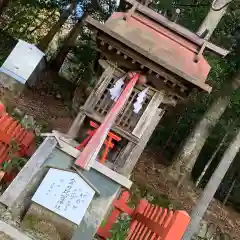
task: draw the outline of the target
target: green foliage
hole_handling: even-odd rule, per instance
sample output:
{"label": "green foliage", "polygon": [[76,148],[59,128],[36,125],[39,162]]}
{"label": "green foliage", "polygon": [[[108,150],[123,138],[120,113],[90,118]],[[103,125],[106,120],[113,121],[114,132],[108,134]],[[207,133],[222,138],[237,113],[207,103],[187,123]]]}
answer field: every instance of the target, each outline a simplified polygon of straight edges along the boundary
{"label": "green foliage", "polygon": [[9,157],[12,157],[14,153],[18,151],[19,150],[19,146],[16,142],[15,140],[12,140],[9,147],[8,153]]}
{"label": "green foliage", "polygon": [[28,160],[26,158],[18,157],[14,156],[16,157],[13,157],[9,160],[8,161],[3,163],[1,169],[1,171],[7,172],[11,172],[12,170],[16,170],[20,171],[24,165],[25,165]]}
{"label": "green foliage", "polygon": [[124,214],[121,214],[120,218],[117,221],[113,226],[113,227],[110,232],[111,232],[112,237],[107,240],[125,240],[126,238],[130,223],[131,219],[130,217]]}
{"label": "green foliage", "polygon": [[16,170],[20,171],[21,169],[25,164],[28,160],[25,158],[14,155],[21,149],[19,149],[19,145],[15,142],[17,141],[12,140],[9,146],[8,154],[9,158],[9,160],[1,164],[0,170],[6,172],[11,172],[11,170]]}
{"label": "green foliage", "polygon": [[164,194],[160,194],[157,190],[152,188],[152,187],[141,184],[134,184],[131,189],[131,199],[128,205],[135,208],[141,199],[146,199],[152,204],[160,206],[164,208],[178,209],[176,208],[178,207],[176,203],[171,201],[168,197],[168,196]]}
{"label": "green foliage", "polygon": [[5,60],[15,46],[17,42],[15,39],[5,32],[0,29],[0,65],[2,65]]}
{"label": "green foliage", "polygon": [[14,169],[15,170],[21,170],[21,169],[25,164],[28,160],[25,158],[20,157],[16,156],[15,157],[15,153],[19,151],[19,145],[15,142],[17,141],[12,140],[10,144],[8,152],[9,160],[5,162],[3,162],[1,166],[1,170],[5,172],[9,172]]}
{"label": "green foliage", "polygon": [[93,65],[94,63],[94,59],[96,58],[96,54],[97,54],[95,42],[91,41],[91,36],[88,34],[82,34],[81,37],[81,41],[79,45],[75,46],[76,47],[72,50],[76,58],[79,63],[78,68],[78,73],[79,75],[76,80],[77,82],[82,80],[86,81],[91,84],[91,80],[93,79],[94,73]]}
{"label": "green foliage", "polygon": [[87,87],[93,86],[94,82],[95,71],[94,70],[94,62],[96,58],[97,54],[95,42],[93,41],[92,40],[88,29],[84,28],[78,39],[76,44],[72,49],[70,53],[65,60],[65,61],[61,69],[61,75],[65,78],[69,80],[74,84],[78,86]]}

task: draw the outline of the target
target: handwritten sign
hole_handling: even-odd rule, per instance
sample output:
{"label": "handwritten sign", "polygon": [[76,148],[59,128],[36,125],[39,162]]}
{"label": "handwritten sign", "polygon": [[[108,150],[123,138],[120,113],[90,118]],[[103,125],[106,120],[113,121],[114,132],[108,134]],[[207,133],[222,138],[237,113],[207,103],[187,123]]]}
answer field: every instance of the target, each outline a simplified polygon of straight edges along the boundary
{"label": "handwritten sign", "polygon": [[77,174],[72,172],[61,170],[51,168],[48,172],[31,200],[65,218],[79,225],[89,205],[93,198],[95,191]]}

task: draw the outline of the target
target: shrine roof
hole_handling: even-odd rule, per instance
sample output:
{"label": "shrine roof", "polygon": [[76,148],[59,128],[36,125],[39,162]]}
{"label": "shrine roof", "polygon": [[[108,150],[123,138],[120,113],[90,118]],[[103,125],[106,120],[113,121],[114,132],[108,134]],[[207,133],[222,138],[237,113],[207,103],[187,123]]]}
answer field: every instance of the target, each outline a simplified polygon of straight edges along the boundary
{"label": "shrine roof", "polygon": [[[169,20],[145,6],[142,5],[133,0],[126,0],[136,4],[127,12],[114,12],[108,20],[103,24],[90,17],[86,20],[88,24],[99,32],[97,35],[98,41],[104,41],[110,43],[109,49],[115,48],[127,55],[126,58],[130,57],[137,61],[151,70],[157,73],[162,70],[165,70],[169,73],[179,77],[181,82],[191,88],[197,87],[208,92],[213,88],[205,83],[211,67],[204,57],[202,52],[206,49],[224,56],[229,52],[217,46],[202,39],[187,29]],[[137,55],[144,60],[140,62]],[[115,54],[112,50],[109,54]]]}

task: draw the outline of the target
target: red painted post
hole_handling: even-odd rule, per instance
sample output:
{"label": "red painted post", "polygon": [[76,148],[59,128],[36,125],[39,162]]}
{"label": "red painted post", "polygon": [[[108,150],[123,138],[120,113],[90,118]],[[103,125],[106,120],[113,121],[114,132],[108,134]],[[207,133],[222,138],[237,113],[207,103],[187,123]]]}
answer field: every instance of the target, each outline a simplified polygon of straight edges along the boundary
{"label": "red painted post", "polygon": [[[111,148],[112,150],[114,146],[113,140],[118,141],[122,140],[121,139],[120,137],[115,134],[111,132],[109,132],[107,138],[104,142],[105,146],[105,148],[100,159],[100,163],[105,164],[103,163],[107,160],[107,156]],[[90,121],[90,126],[91,126],[96,129],[92,130],[88,130],[87,133],[88,136],[75,148],[79,150],[85,149],[84,148],[88,143],[95,133],[99,125],[92,121]]]}
{"label": "red painted post", "polygon": [[145,199],[141,210],[135,211],[130,227],[129,233],[127,239],[128,240],[137,240],[141,239],[148,240],[156,240],[154,239],[163,240],[181,240],[182,237],[189,223],[190,219],[189,215],[184,211],[178,211],[174,212],[168,209],[163,209],[157,206],[149,204]]}
{"label": "red painted post", "polygon": [[2,116],[5,112],[5,107],[1,102],[0,104],[0,116]]}
{"label": "red painted post", "polygon": [[134,211],[134,210],[129,207],[128,207],[127,203],[129,199],[130,195],[129,192],[125,191],[120,195],[120,198],[114,201],[113,204],[113,209],[107,220],[105,225],[103,227],[99,227],[97,234],[102,238],[105,239],[107,239],[111,237],[110,229],[111,230],[113,226],[116,222],[119,217],[121,213],[125,213],[129,215],[132,215]]}
{"label": "red painted post", "polygon": [[171,240],[175,239],[177,240],[181,240],[183,235],[186,230],[186,229],[189,224],[190,220],[190,216],[184,211],[176,211],[173,216],[170,222],[166,228],[164,228],[164,230],[162,238],[164,240]]}
{"label": "red painted post", "polygon": [[134,215],[139,214],[147,214],[150,209],[150,205],[149,205],[147,200],[143,199],[141,199],[133,215],[133,219],[130,225],[129,231],[128,233],[127,240],[133,239],[137,239],[134,237],[136,237],[142,232],[140,232],[143,226],[142,225],[140,222],[134,219]]}

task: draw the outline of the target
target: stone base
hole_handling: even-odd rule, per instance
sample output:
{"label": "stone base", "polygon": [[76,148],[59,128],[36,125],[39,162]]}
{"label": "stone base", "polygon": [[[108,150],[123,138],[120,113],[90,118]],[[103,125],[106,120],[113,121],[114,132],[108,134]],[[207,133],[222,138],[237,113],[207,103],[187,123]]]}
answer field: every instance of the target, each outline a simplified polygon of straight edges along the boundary
{"label": "stone base", "polygon": [[21,93],[25,87],[25,85],[19,82],[13,78],[9,76],[2,72],[0,72],[0,85],[3,87],[8,89],[13,92],[17,93]]}
{"label": "stone base", "polygon": [[32,203],[23,220],[21,224],[21,228],[25,231],[30,233],[38,239],[41,240],[41,239],[46,240],[70,240],[72,237],[73,233],[77,227],[78,226],[69,221],[41,206],[35,203]]}
{"label": "stone base", "polygon": [[0,239],[3,240],[15,240],[3,232],[0,232]]}
{"label": "stone base", "polygon": [[0,235],[0,239],[3,240],[31,240],[31,238],[19,231],[19,229],[12,226],[2,221],[0,221],[0,230],[1,228]]}
{"label": "stone base", "polygon": [[18,82],[12,78],[8,76],[4,73],[0,72],[0,100],[5,106],[8,112],[12,112],[15,106],[14,107],[12,103],[14,98],[17,98],[23,91],[25,87],[25,85]]}

